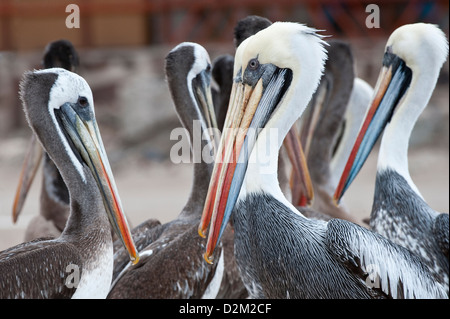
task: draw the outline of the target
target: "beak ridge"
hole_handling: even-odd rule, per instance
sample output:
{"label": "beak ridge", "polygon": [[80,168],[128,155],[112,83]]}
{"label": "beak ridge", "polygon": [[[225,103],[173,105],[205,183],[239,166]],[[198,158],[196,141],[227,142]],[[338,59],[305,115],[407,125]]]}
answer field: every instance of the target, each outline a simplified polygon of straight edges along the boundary
{"label": "beak ridge", "polygon": [[78,115],[76,111],[71,104],[67,103],[61,107],[61,112],[58,113],[60,117],[65,130],[79,152],[81,156],[92,172],[102,196],[106,211],[112,227],[126,248],[133,264],[138,263],[139,257],[131,235],[127,221],[125,217],[116,186],[108,160],[95,119],[84,119]]}

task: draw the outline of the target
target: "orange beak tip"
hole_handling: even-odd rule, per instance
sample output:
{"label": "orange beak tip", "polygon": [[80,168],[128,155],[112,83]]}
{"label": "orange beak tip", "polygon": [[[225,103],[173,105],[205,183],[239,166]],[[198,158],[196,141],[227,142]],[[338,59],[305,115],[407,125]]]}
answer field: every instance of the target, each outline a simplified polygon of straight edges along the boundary
{"label": "orange beak tip", "polygon": [[199,227],[198,229],[198,233],[200,237],[205,238],[206,238],[206,235],[204,229],[201,228],[203,227]]}
{"label": "orange beak tip", "polygon": [[208,255],[208,253],[205,253],[204,256],[205,261],[209,264],[213,264],[213,259],[214,259],[212,255]]}
{"label": "orange beak tip", "polygon": [[333,203],[337,208],[339,205],[339,200],[334,197],[333,198]]}
{"label": "orange beak tip", "polygon": [[140,258],[138,254],[136,254],[135,258],[131,260],[132,264],[135,265],[139,262]]}

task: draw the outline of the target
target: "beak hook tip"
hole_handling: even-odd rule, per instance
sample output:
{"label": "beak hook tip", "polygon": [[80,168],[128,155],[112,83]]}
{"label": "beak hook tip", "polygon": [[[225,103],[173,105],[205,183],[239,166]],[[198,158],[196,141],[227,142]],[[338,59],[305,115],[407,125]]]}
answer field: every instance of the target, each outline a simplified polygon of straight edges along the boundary
{"label": "beak hook tip", "polygon": [[201,227],[198,228],[198,233],[200,237],[205,238],[206,238],[206,235],[204,229]]}
{"label": "beak hook tip", "polygon": [[138,254],[137,253],[135,258],[134,256],[134,259],[131,260],[132,264],[135,265],[139,262],[140,258]]}
{"label": "beak hook tip", "polygon": [[333,203],[337,208],[339,206],[339,202],[340,200],[335,196],[333,196]]}
{"label": "beak hook tip", "polygon": [[205,253],[203,257],[204,257],[205,261],[209,264],[213,264],[213,259],[214,259],[212,255],[210,255],[207,253]]}

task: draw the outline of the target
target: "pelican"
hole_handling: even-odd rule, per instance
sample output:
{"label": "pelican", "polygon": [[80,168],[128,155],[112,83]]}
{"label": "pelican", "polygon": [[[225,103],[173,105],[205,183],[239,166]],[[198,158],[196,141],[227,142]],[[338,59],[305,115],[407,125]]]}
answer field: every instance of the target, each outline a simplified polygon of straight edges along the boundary
{"label": "pelican", "polygon": [[[169,88],[179,119],[189,135],[194,163],[194,176],[190,196],[185,206],[177,218],[165,224],[156,227],[146,235],[156,237],[140,252],[141,260],[137,266],[125,266],[117,276],[109,294],[108,298],[162,298],[166,299],[179,298],[215,298],[219,297],[236,298],[246,296],[246,291],[241,281],[234,259],[231,229],[225,232],[223,247],[217,251],[220,262],[214,265],[205,264],[200,256],[205,247],[204,242],[197,234],[197,230],[213,165],[212,153],[210,160],[204,156],[211,153],[216,142],[210,135],[209,129],[217,129],[211,94],[211,63],[207,51],[197,43],[184,42],[172,49],[166,57],[165,71]],[[194,146],[202,141],[200,147]],[[196,129],[196,123],[201,126]],[[223,272],[226,264],[227,271]],[[174,262],[169,261],[176,258]]]}
{"label": "pelican", "polygon": [[313,29],[301,24],[285,22],[276,22],[243,42],[236,51],[234,73],[235,79],[225,126],[229,130],[222,134],[207,198],[212,198],[205,205],[198,233],[205,235],[209,224],[209,231],[204,259],[209,263],[215,260],[214,250],[231,216],[235,231],[235,257],[244,283],[251,297],[260,298],[426,298],[447,297],[442,285],[436,282],[420,259],[404,248],[396,245],[376,233],[346,220],[333,219],[328,222],[305,218],[284,196],[278,184],[276,169],[279,149],[288,131],[306,107],[319,83],[327,56],[322,37]]}
{"label": "pelican", "polygon": [[84,78],[61,68],[52,68],[43,70],[25,73],[20,86],[20,94],[28,123],[39,141],[57,167],[69,191],[71,212],[66,227],[59,238],[47,240],[39,239],[21,244],[0,252],[0,298],[105,298],[111,284],[113,263],[113,246],[110,229],[113,228],[129,252],[129,258],[136,263],[139,259],[126,221],[107,157],[95,119],[92,93]]}
{"label": "pelican", "polygon": [[[69,194],[60,174],[56,167],[47,154],[43,154],[41,145],[37,141],[35,135],[32,135],[27,151],[20,176],[12,211],[13,218],[13,222],[16,222],[22,210],[27,195],[40,163],[43,158],[43,175],[40,199],[40,214],[32,218],[25,232],[25,241],[29,241],[41,237],[59,237],[65,226],[70,213],[69,198]],[[44,68],[60,67],[75,73],[79,65],[79,59],[78,54],[70,41],[66,40],[58,40],[48,44],[45,49],[42,63]]]}
{"label": "pelican", "polygon": [[383,65],[377,83],[374,96],[358,135],[335,194],[337,202],[351,183],[364,163],[379,136],[384,130],[379,151],[374,198],[370,219],[370,225],[373,230],[394,242],[408,249],[422,258],[428,266],[436,279],[445,286],[448,294],[449,278],[449,229],[441,226],[450,224],[448,214],[434,211],[426,202],[409,174],[407,153],[410,136],[416,121],[428,103],[436,83],[441,68],[448,56],[448,42],[443,32],[434,25],[421,23],[401,26],[393,32],[387,42],[383,59]]}

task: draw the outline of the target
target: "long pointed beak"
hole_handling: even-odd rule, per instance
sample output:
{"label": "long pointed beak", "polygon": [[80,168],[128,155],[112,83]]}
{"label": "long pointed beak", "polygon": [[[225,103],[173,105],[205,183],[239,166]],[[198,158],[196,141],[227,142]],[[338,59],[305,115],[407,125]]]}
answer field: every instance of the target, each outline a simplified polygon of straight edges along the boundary
{"label": "long pointed beak", "polygon": [[382,132],[391,119],[396,107],[404,95],[411,82],[412,72],[400,58],[392,53],[386,52],[383,63],[377,83],[374,96],[370,106],[367,111],[356,140],[345,167],[334,195],[334,201],[338,203],[362,167]]}
{"label": "long pointed beak", "polygon": [[288,156],[292,164],[293,169],[292,172],[291,184],[292,196],[292,200],[294,204],[301,206],[309,205],[313,199],[314,193],[306,158],[296,127],[294,125],[289,131],[283,143],[286,148]]}
{"label": "long pointed beak", "polygon": [[198,84],[194,87],[195,94],[199,104],[201,107],[208,126],[209,128],[213,128],[217,129],[218,128],[214,106],[212,99],[211,88],[211,81],[209,77],[202,73],[199,74],[200,79]]}
{"label": "long pointed beak", "polygon": [[28,193],[35,176],[43,155],[43,150],[41,146],[38,142],[34,134],[30,138],[28,149],[24,159],[14,200],[12,211],[12,218],[14,223],[16,223],[19,215],[20,215]]}
{"label": "long pointed beak", "polygon": [[211,151],[214,153],[217,147],[218,139],[219,135],[214,133],[219,131],[213,102],[212,98],[211,87],[211,76],[205,73],[206,72],[202,72],[194,79],[192,84],[195,98],[196,99],[204,118],[206,122],[206,129],[210,135],[212,146]]}
{"label": "long pointed beak", "polygon": [[230,100],[230,104],[225,122],[225,128],[218,150],[216,162],[210,184],[199,230],[200,235],[204,236],[210,220],[211,224],[204,258],[208,263],[212,263],[214,250],[225,229],[238,198],[244,179],[250,154],[258,136],[257,130],[264,127],[285,91],[286,82],[290,82],[292,75],[289,69],[271,69],[271,79],[268,84],[263,84],[263,79],[259,79],[254,86],[243,83],[239,81],[234,83]]}
{"label": "long pointed beak", "polygon": [[[234,131],[230,128],[232,124],[236,125],[236,117],[237,107],[228,107],[227,115],[225,119],[224,128],[229,128],[224,130],[220,140],[215,163],[211,177],[200,224],[198,230],[199,235],[204,238],[206,238],[206,231],[211,220],[218,185],[220,172],[222,171],[222,165],[225,159],[225,151],[226,145],[230,144]],[[235,83],[232,87],[230,95],[230,106],[241,103],[243,98],[242,91],[237,89],[239,86]]]}
{"label": "long pointed beak", "polygon": [[128,224],[124,214],[120,199],[103,143],[94,117],[88,118],[79,115],[69,102],[61,106],[58,115],[66,132],[81,156],[90,169],[96,181],[103,199],[104,205],[112,227],[126,248],[133,264],[137,264],[139,257],[136,248],[134,244]]}

